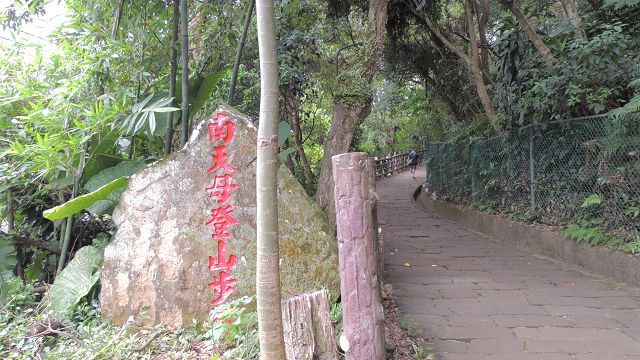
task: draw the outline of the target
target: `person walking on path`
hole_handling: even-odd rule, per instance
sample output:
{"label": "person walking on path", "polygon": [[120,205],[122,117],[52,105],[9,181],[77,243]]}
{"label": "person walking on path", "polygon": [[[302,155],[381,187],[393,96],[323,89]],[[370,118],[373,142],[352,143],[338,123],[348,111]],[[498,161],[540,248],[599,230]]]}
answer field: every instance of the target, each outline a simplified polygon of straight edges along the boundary
{"label": "person walking on path", "polygon": [[415,174],[416,168],[418,164],[418,155],[416,151],[415,150],[411,150],[411,151],[408,155],[408,163],[410,167],[411,173],[413,179],[416,179]]}

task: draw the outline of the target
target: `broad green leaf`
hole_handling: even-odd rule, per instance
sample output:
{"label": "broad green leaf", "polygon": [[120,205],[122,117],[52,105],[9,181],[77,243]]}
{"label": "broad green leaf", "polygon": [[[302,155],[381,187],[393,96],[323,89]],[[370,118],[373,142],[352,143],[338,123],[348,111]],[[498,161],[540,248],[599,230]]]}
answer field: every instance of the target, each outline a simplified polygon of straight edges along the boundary
{"label": "broad green leaf", "polygon": [[4,237],[0,237],[0,276],[4,273],[12,272],[16,264],[16,251],[14,246],[9,239]]}
{"label": "broad green leaf", "polygon": [[278,147],[282,147],[286,141],[293,133],[291,127],[289,123],[285,121],[281,121],[278,125]]}
{"label": "broad green leaf", "polygon": [[50,220],[55,220],[64,218],[77,213],[93,205],[97,201],[106,199],[114,191],[126,185],[127,181],[126,177],[121,177],[98,189],[93,192],[78,197],[67,202],[66,203],[44,211],[43,216],[44,217]]}
{"label": "broad green leaf", "polygon": [[30,283],[40,280],[40,279],[44,272],[44,267],[46,263],[47,258],[47,254],[41,251],[37,251],[35,255],[32,264],[26,267],[25,271],[24,271],[27,282]]}
{"label": "broad green leaf", "polygon": [[[90,179],[85,183],[84,188],[87,191],[94,191],[108,183],[122,176],[130,176],[145,167],[145,163],[141,161],[123,161],[115,166],[102,171]],[[114,191],[104,200],[99,200],[92,205],[86,210],[97,215],[110,214],[117,204],[124,189],[124,187]]]}
{"label": "broad green leaf", "polygon": [[278,154],[278,159],[279,157],[280,161],[285,162],[288,156],[294,153],[296,150],[293,146],[282,151]]}
{"label": "broad green leaf", "polygon": [[205,103],[210,100],[211,95],[213,91],[217,86],[222,78],[227,75],[230,69],[226,68],[210,75],[203,79],[202,80],[194,97],[190,96],[190,101],[191,105],[190,112],[191,116],[193,116],[201,109],[202,109]]}
{"label": "broad green leaf", "polygon": [[119,178],[131,176],[141,169],[145,167],[145,163],[142,161],[123,161],[114,166],[101,171],[86,182],[83,187],[86,191],[93,192]]}
{"label": "broad green leaf", "polygon": [[0,305],[4,302],[5,295],[11,291],[7,286],[9,281],[13,276],[13,270],[16,264],[16,252],[15,248],[10,240],[1,236],[0,237]]}
{"label": "broad green leaf", "polygon": [[119,156],[114,156],[102,153],[97,153],[97,155],[94,155],[87,163],[83,171],[83,181],[86,182],[86,180],[93,178],[97,174],[106,169],[113,167],[117,165],[125,159]]}
{"label": "broad green leaf", "polygon": [[66,319],[70,316],[73,306],[77,304],[83,297],[87,295],[99,279],[99,269],[102,263],[103,257],[103,253],[98,249],[92,246],[85,246],[77,251],[74,257],[56,278],[51,288],[42,301],[53,316],[59,319]]}

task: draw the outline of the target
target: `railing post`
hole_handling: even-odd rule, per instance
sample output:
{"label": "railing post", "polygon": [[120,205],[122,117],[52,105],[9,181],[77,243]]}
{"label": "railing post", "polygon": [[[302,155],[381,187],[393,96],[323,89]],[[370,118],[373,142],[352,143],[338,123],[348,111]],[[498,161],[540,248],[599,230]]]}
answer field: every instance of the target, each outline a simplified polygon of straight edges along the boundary
{"label": "railing post", "polygon": [[346,153],[332,157],[337,233],[343,314],[344,335],[346,339],[345,360],[360,360],[364,359],[379,360],[385,359],[384,334],[384,318],[380,295],[380,284],[377,269],[378,269],[375,221],[373,217],[375,210],[375,185],[371,172],[371,164],[366,153]]}

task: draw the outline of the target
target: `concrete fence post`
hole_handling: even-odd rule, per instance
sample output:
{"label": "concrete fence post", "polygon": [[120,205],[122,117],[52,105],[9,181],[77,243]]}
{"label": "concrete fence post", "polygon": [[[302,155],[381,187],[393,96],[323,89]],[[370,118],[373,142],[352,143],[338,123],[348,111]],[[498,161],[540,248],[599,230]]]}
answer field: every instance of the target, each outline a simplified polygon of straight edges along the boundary
{"label": "concrete fence post", "polygon": [[385,358],[384,335],[384,316],[381,301],[377,254],[378,250],[376,222],[374,218],[376,201],[372,163],[366,153],[346,153],[332,157],[337,233],[343,314],[344,335],[346,339],[345,360],[360,360],[364,359],[381,360]]}

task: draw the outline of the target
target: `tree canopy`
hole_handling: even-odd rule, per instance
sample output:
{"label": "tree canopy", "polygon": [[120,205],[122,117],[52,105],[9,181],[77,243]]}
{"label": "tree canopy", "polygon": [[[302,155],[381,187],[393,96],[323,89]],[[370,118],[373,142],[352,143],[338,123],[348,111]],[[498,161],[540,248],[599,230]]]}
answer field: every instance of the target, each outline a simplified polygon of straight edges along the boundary
{"label": "tree canopy", "polygon": [[[479,138],[512,131],[528,125],[613,112],[637,112],[640,108],[640,0],[459,0],[453,1],[383,0],[279,0],[275,2],[280,94],[279,156],[322,207],[330,213],[330,155],[356,149],[380,156],[422,147],[428,142]],[[259,64],[256,22],[248,1],[185,1],[181,21],[189,42],[173,36],[178,8],[174,1],[107,0],[15,1],[0,9],[3,30],[0,39],[0,191],[4,200],[0,204],[0,254],[0,293],[6,294],[13,277],[25,283],[51,283],[64,266],[66,255],[110,238],[115,230],[109,216],[123,189],[107,186],[178,149],[191,122],[214,110],[217,104],[228,100],[230,83],[235,83],[233,105],[256,120],[259,113]],[[35,21],[57,6],[66,20],[40,42],[25,36]],[[43,212],[75,201],[73,211],[60,212],[67,220],[47,220]],[[176,61],[176,55],[188,60],[188,68]],[[232,70],[237,56],[239,63],[237,76]],[[245,18],[249,20],[245,41],[243,34]],[[241,40],[246,42],[243,53],[237,52]],[[94,201],[77,205],[89,197]]]}

